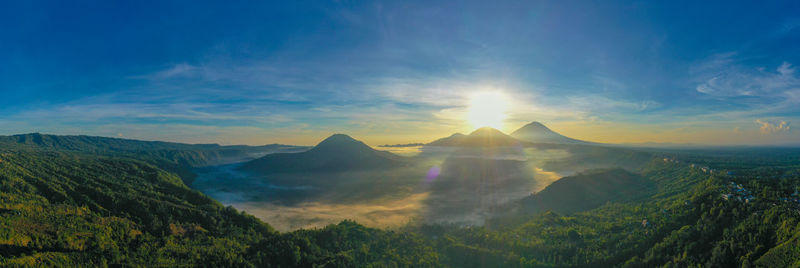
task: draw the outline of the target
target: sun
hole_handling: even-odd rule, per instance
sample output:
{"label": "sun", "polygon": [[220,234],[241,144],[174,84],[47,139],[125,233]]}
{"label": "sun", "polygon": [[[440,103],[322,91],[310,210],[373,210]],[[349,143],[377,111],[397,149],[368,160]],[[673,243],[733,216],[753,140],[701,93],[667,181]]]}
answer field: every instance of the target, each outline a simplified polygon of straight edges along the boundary
{"label": "sun", "polygon": [[469,109],[467,115],[467,119],[473,128],[490,127],[496,128],[498,129],[502,127],[503,123],[507,116],[507,112],[509,108],[510,104],[509,98],[503,93],[499,91],[483,91],[472,94],[470,97]]}

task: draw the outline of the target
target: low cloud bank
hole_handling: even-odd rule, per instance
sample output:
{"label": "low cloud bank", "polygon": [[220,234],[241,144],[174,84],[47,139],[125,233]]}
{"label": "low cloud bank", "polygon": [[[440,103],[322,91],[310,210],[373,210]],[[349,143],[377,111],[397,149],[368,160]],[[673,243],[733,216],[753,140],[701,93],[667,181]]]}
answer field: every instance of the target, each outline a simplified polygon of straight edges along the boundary
{"label": "low cloud bank", "polygon": [[[543,169],[542,163],[565,158],[571,154],[561,150],[527,150],[455,151],[426,152],[411,166],[390,170],[336,174],[296,175],[294,179],[257,177],[237,170],[237,165],[228,165],[198,170],[199,176],[192,186],[225,204],[233,206],[259,218],[281,231],[289,231],[304,228],[321,227],[348,219],[356,221],[367,226],[384,228],[401,226],[413,222],[440,223],[467,225],[482,225],[489,218],[501,213],[504,205],[521,199],[545,187],[568,173],[561,171],[556,172]],[[289,187],[289,182],[298,183]]]}
{"label": "low cloud bank", "polygon": [[243,210],[261,219],[280,231],[288,231],[305,228],[323,227],[330,224],[334,224],[347,219],[356,221],[367,226],[384,228],[402,226],[418,218],[423,208],[423,201],[428,198],[429,193],[417,193],[401,199],[361,204],[328,204],[317,202],[305,202],[290,206],[261,202],[246,202],[229,204],[238,209]]}

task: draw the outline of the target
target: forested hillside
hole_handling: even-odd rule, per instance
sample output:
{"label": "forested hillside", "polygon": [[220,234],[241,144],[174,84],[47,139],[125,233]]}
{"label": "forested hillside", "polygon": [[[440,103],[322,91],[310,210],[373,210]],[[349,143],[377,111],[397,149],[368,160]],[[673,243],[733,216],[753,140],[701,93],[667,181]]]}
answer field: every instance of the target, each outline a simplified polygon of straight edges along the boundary
{"label": "forested hillside", "polygon": [[107,157],[94,157],[55,152],[8,152],[0,155],[0,204],[3,216],[0,231],[0,242],[3,246],[3,258],[6,263],[31,264],[40,262],[58,264],[82,263],[103,264],[157,264],[208,263],[233,265],[244,264],[243,254],[246,244],[274,234],[270,226],[218,203],[185,186],[179,178],[154,166],[138,160]]}
{"label": "forested hillside", "polygon": [[196,167],[255,159],[268,153],[305,151],[308,147],[276,144],[257,146],[236,145],[232,146],[221,146],[217,144],[189,144],[154,141],[143,141],[127,139],[89,136],[67,136],[33,133],[9,136],[0,136],[0,148],[8,150],[39,151],[54,151],[96,155],[130,157],[145,161],[165,170],[178,174],[187,185],[191,183],[194,178],[191,168]]}
{"label": "forested hillside", "polygon": [[50,150],[56,150],[106,155],[111,154],[132,154],[138,156],[146,155],[161,158],[175,162],[183,162],[195,166],[200,166],[224,162],[228,159],[242,160],[248,158],[252,158],[256,155],[276,151],[294,149],[304,149],[304,147],[275,144],[260,146],[246,146],[242,145],[226,146],[215,144],[189,144],[154,141],[143,141],[127,139],[89,136],[63,136],[33,133],[9,136],[0,136],[0,143],[5,149]]}
{"label": "forested hillside", "polygon": [[[714,168],[726,166],[724,161],[713,157],[702,165],[691,163],[699,156],[654,159],[637,173],[613,169],[579,176],[572,183],[590,180],[595,191],[614,191],[615,187],[634,181],[646,186],[647,194],[633,199],[610,199],[597,208],[579,207],[573,211],[517,212],[490,221],[480,227],[411,224],[400,229],[384,230],[365,227],[349,220],[326,228],[280,233],[256,218],[227,207],[186,186],[179,176],[152,163],[149,153],[122,155],[97,155],[64,149],[43,149],[38,146],[34,149],[15,147],[0,147],[0,265],[46,265],[79,266],[131,265],[135,266],[302,267],[404,266],[409,267],[499,267],[624,266],[628,267],[687,266],[751,266],[778,267],[800,265],[800,213],[797,192],[800,181],[797,162],[788,161],[769,166],[761,165],[738,169],[734,173]],[[606,189],[597,184],[605,181],[615,183]],[[797,155],[780,155],[792,159]]]}
{"label": "forested hillside", "polygon": [[[594,267],[620,266],[625,267],[734,267],[738,266],[787,267],[800,265],[800,251],[797,247],[800,236],[800,204],[789,199],[800,178],[794,177],[759,182],[743,178],[735,179],[747,192],[760,193],[751,201],[736,198],[738,186],[731,188],[731,178],[713,176],[699,168],[693,168],[687,164],[653,161],[644,172],[645,177],[657,184],[658,192],[651,199],[640,202],[610,203],[592,210],[571,214],[545,213],[498,219],[484,227],[462,228],[451,228],[440,226],[419,226],[416,230],[427,235],[440,251],[443,263],[455,267],[551,267],[555,266]],[[733,198],[725,199],[722,194],[736,193]],[[762,196],[783,197],[758,199]]]}
{"label": "forested hillside", "polygon": [[389,265],[420,265],[437,263],[437,253],[413,234],[381,231],[346,222],[320,230],[278,234],[268,224],[219,203],[185,186],[177,176],[140,160],[110,157],[95,157],[59,152],[5,152],[0,155],[0,259],[0,265],[93,265],[180,266],[244,267],[260,264],[272,264],[278,266],[309,266],[313,264],[329,264],[337,266],[363,265],[373,263]]}
{"label": "forested hillside", "polygon": [[607,170],[592,170],[576,175],[563,178],[548,186],[542,191],[521,200],[522,205],[525,210],[533,213],[549,211],[560,213],[571,213],[583,211],[598,207],[608,202],[618,202],[639,200],[652,194],[656,184],[651,180],[625,170],[618,168]]}

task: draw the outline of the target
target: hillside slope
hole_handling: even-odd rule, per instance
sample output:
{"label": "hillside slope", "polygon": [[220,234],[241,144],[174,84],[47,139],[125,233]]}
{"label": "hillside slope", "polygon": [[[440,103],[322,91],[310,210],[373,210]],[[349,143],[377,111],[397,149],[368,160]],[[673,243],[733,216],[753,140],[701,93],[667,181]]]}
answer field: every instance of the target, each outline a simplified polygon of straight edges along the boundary
{"label": "hillside slope", "polygon": [[607,202],[629,201],[643,198],[655,190],[655,183],[639,175],[618,168],[614,169],[595,171],[562,178],[549,185],[545,189],[522,200],[523,205],[527,211],[540,212],[549,210],[559,213],[571,213],[587,210],[598,207]]}
{"label": "hillside slope", "polygon": [[95,155],[131,155],[140,156],[145,155],[178,163],[183,163],[193,166],[200,166],[213,165],[250,159],[269,153],[287,151],[294,151],[305,150],[307,147],[276,144],[257,146],[234,145],[230,146],[223,146],[216,144],[190,144],[156,141],[145,141],[117,138],[90,136],[68,136],[33,133],[8,136],[0,136],[0,146],[6,149],[35,150],[54,150],[85,153]]}
{"label": "hillside slope", "polygon": [[0,148],[7,150],[24,151],[54,151],[76,153],[97,156],[96,155],[134,158],[145,161],[165,170],[178,174],[186,185],[190,185],[195,177],[191,168],[250,160],[270,153],[281,152],[294,152],[307,150],[307,147],[275,144],[260,146],[246,146],[242,145],[222,146],[215,144],[189,144],[155,141],[143,141],[126,139],[90,136],[67,136],[33,133],[8,136],[0,136]]}
{"label": "hillside slope", "polygon": [[435,266],[439,256],[426,242],[414,234],[389,232],[364,227],[349,221],[315,230],[278,234],[268,225],[253,217],[227,207],[184,185],[177,176],[145,162],[133,159],[58,152],[9,151],[0,149],[0,266],[46,266],[69,267],[83,266],[190,267],[246,267],[278,265],[285,267],[335,266],[342,267],[367,266]]}
{"label": "hillside slope", "polygon": [[[174,265],[206,262],[211,265],[235,266],[245,264],[243,244],[274,235],[272,228],[253,217],[242,214],[186,187],[178,177],[144,162],[130,159],[86,156],[55,152],[7,152],[0,155],[0,209],[3,215],[0,225],[0,243],[5,261],[12,263],[51,262],[55,264],[86,263],[103,264],[143,264]],[[240,256],[223,254],[229,247]],[[195,247],[202,244],[204,248]]]}

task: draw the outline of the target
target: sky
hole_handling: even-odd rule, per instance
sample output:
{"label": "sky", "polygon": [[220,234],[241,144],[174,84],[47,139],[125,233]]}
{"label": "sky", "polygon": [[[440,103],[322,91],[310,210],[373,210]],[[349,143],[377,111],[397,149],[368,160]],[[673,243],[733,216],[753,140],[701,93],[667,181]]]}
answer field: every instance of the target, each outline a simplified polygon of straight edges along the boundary
{"label": "sky", "polygon": [[598,142],[621,143],[659,142],[728,145],[800,145],[800,67],[800,1],[791,1],[431,1],[1,1],[0,14],[0,135],[27,133],[79,134],[194,143],[255,144],[280,143],[311,145],[333,133],[346,133],[369,144],[428,142],[455,132],[467,133],[474,129],[467,118],[472,97],[483,92],[500,92],[509,99],[500,130],[508,133],[530,121],[538,121],[567,136]]}

